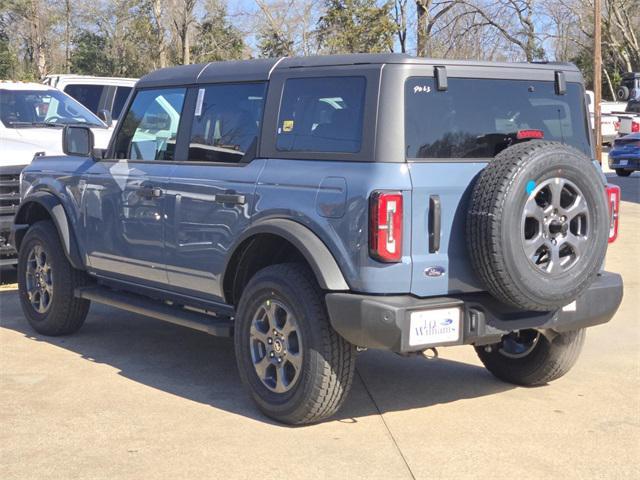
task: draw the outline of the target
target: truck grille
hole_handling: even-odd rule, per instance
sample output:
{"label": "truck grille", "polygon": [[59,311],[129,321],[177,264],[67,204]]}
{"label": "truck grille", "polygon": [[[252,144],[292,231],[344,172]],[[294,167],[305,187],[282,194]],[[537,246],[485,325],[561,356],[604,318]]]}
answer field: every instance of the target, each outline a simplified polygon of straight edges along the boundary
{"label": "truck grille", "polygon": [[12,173],[10,174],[0,174],[0,216],[10,215],[13,216],[16,212],[20,203],[19,180],[19,173]]}

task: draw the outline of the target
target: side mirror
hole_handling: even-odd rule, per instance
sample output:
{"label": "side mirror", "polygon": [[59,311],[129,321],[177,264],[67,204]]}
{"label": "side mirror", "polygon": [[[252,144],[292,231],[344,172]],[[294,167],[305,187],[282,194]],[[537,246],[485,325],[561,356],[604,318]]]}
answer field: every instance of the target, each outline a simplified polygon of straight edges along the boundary
{"label": "side mirror", "polygon": [[110,111],[105,109],[104,109],[97,111],[97,116],[108,126],[106,127],[111,127],[113,123],[113,121],[112,116]]}
{"label": "side mirror", "polygon": [[62,149],[65,155],[91,157],[93,152],[94,142],[94,138],[93,133],[90,128],[83,126],[68,125],[64,127],[63,134]]}

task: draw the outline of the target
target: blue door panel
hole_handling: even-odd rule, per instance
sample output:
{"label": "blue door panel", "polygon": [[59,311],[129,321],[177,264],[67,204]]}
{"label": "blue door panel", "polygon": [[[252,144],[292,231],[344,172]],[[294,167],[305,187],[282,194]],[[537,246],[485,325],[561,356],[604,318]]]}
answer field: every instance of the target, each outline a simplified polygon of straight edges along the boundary
{"label": "blue door panel", "polygon": [[[173,164],[160,162],[143,162],[102,160],[94,163],[83,173],[82,208],[84,237],[88,262],[92,270],[107,276],[143,284],[164,285],[168,283],[164,254],[164,221],[166,202],[165,192]],[[160,189],[161,196],[141,196],[143,188],[148,190],[155,188]]]}
{"label": "blue door panel", "polygon": [[167,189],[166,232],[166,243],[168,279],[172,287],[181,293],[192,294],[213,300],[223,299],[222,276],[227,257],[236,239],[248,226],[255,204],[254,194],[256,181],[265,164],[264,160],[257,159],[247,164],[182,163],[178,165]]}

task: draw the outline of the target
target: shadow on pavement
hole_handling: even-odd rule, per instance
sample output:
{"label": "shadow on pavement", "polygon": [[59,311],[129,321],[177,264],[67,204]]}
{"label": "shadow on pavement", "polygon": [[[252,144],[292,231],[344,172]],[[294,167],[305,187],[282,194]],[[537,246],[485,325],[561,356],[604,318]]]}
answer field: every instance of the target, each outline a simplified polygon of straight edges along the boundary
{"label": "shadow on pavement", "polygon": [[640,172],[634,172],[630,177],[620,177],[613,173],[607,173],[606,175],[608,183],[614,184],[619,186],[621,190],[621,200],[624,201],[636,203],[640,203]]}
{"label": "shadow on pavement", "polygon": [[[205,404],[264,422],[275,424],[261,414],[242,387],[236,369],[232,339],[218,338],[163,322],[99,305],[93,305],[83,328],[76,335],[65,337],[45,337],[34,332],[24,318],[20,309],[17,292],[0,292],[0,326],[20,333],[34,341],[47,343],[73,352],[88,361],[110,365],[118,370],[120,375],[139,383],[197,402]],[[402,358],[389,352],[369,351],[360,355],[357,364],[358,371],[350,397],[335,419],[347,422],[356,422],[359,417],[378,414],[378,412],[401,411],[489,395],[512,388],[494,379],[482,367],[442,359]]]}

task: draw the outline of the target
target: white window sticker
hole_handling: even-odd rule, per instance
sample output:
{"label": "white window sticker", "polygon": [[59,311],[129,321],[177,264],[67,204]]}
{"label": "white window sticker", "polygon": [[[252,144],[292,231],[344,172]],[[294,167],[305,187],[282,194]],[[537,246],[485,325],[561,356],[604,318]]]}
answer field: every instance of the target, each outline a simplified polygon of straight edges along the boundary
{"label": "white window sticker", "polygon": [[198,92],[197,100],[196,102],[195,115],[196,117],[200,117],[202,113],[203,102],[205,93],[205,89],[204,88],[200,88]]}

